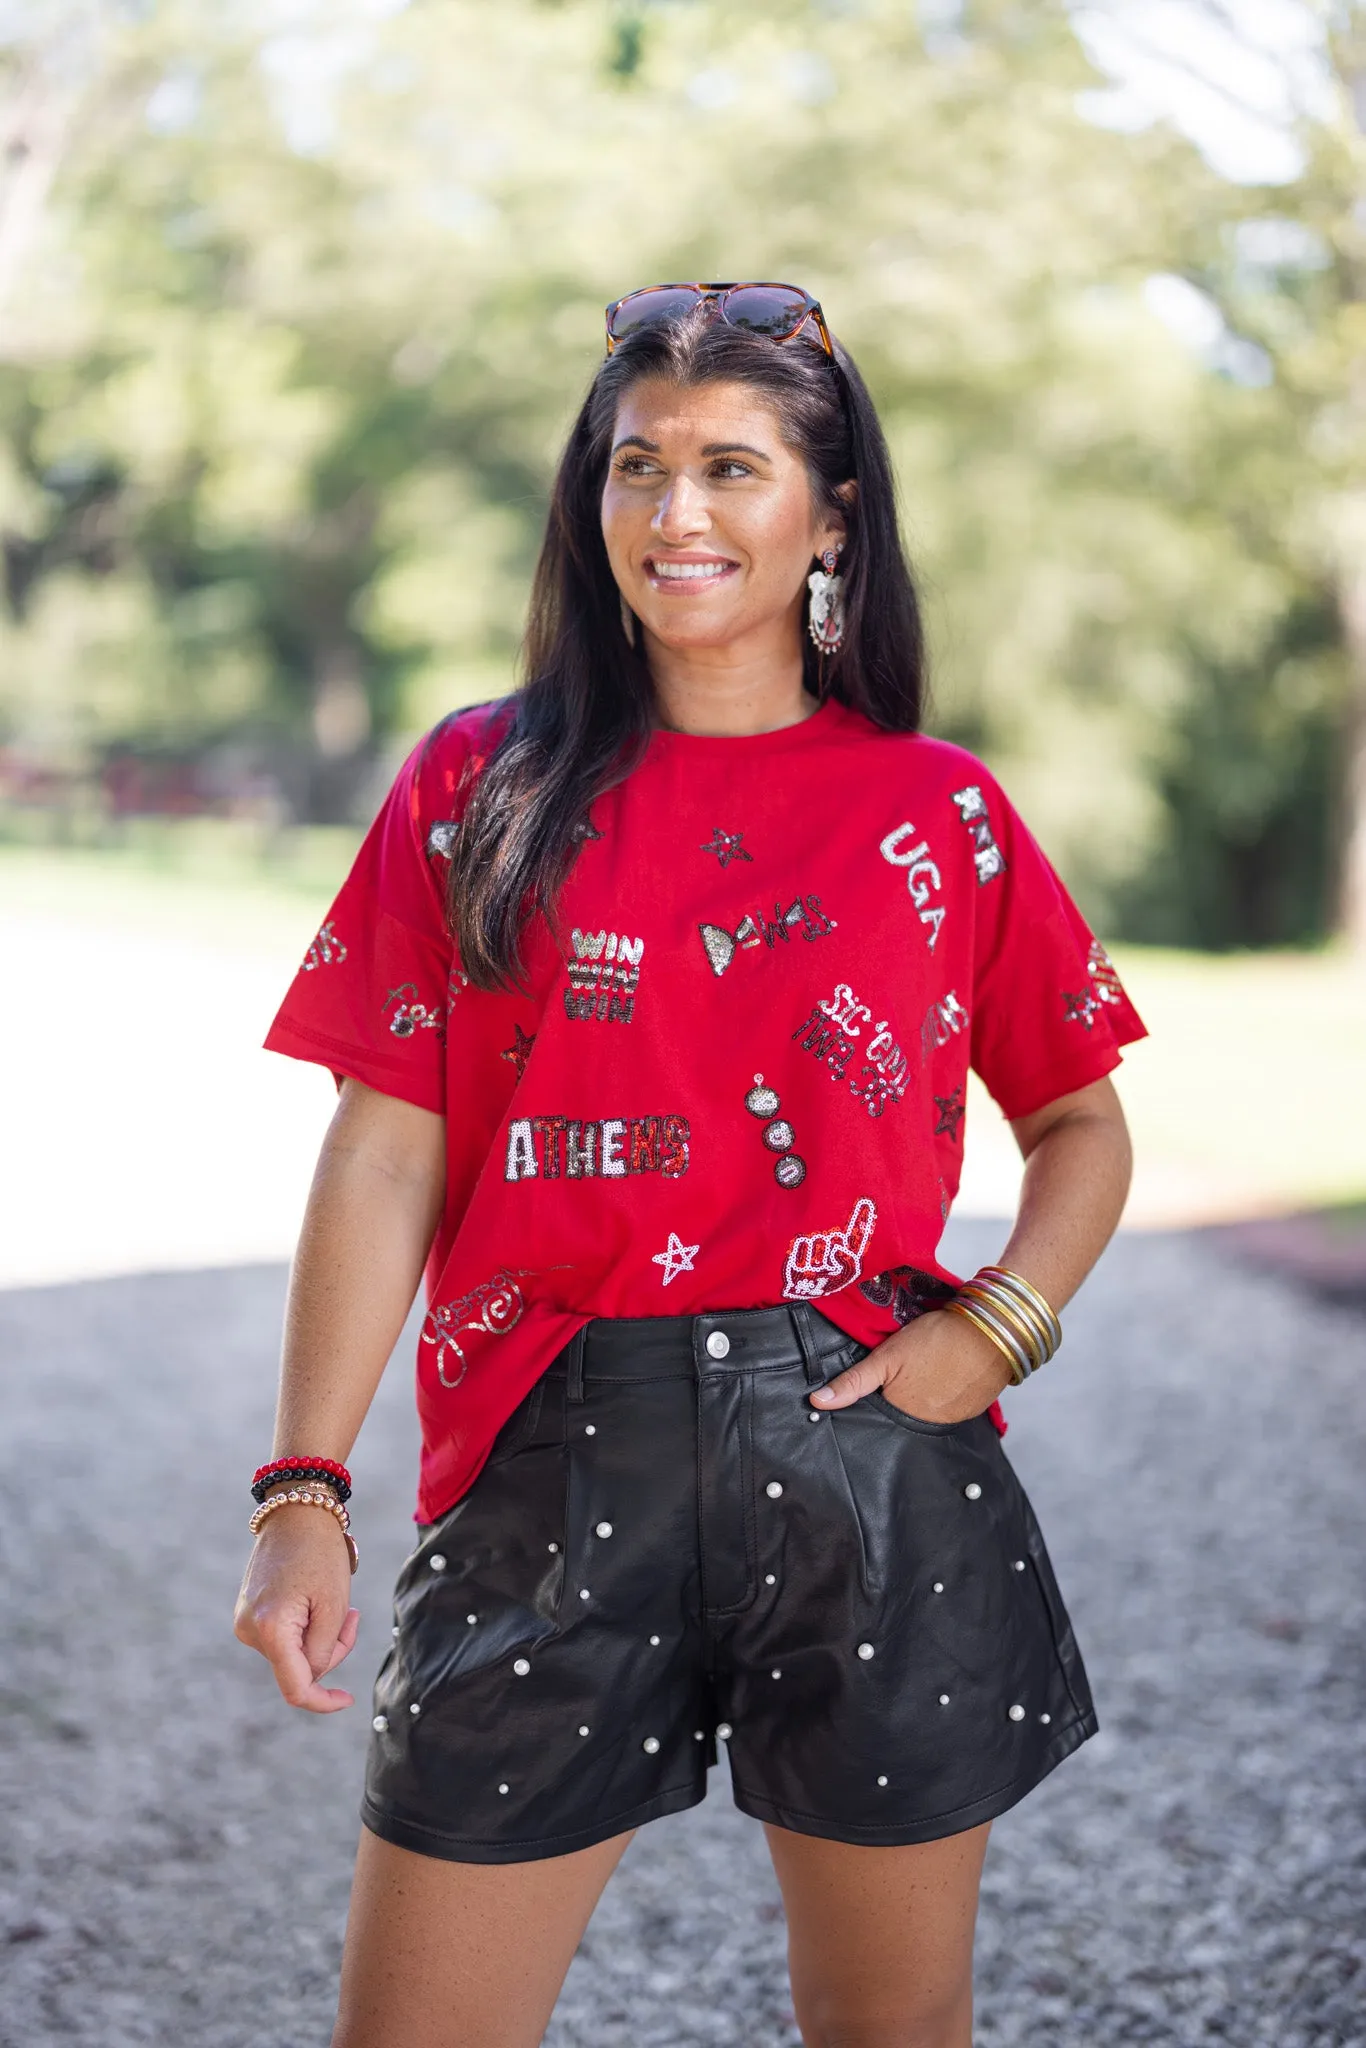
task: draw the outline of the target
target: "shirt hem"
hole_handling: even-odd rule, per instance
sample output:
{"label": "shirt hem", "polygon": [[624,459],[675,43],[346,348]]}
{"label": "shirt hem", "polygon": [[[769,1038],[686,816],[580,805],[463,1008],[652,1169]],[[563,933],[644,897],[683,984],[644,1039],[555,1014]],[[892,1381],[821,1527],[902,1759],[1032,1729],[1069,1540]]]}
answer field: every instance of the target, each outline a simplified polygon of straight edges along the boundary
{"label": "shirt hem", "polygon": [[438,1115],[445,1115],[444,1092],[428,1086],[398,1058],[392,1062],[368,1048],[362,1050],[293,1022],[275,1022],[262,1042],[266,1050],[308,1063],[325,1066],[336,1075],[351,1077],[382,1093],[402,1099]]}

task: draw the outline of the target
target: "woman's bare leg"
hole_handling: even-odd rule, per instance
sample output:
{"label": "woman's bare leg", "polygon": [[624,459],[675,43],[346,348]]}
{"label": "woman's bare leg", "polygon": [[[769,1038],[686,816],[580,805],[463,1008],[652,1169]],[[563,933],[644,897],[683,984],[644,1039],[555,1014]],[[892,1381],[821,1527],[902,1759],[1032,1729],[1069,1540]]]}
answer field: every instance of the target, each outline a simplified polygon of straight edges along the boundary
{"label": "woman's bare leg", "polygon": [[630,1832],[565,1856],[513,1864],[454,1863],[411,1853],[362,1829],[342,1965],[340,2009],[331,2048],[534,2048],[540,2042],[572,1957],[608,1879],[631,1838]]}
{"label": "woman's bare leg", "polygon": [[986,1824],[921,1846],[873,1848],[828,1841],[765,1825],[771,1854],[784,1899],[789,1931],[789,1963],[795,2011],[806,2048],[972,2048],[972,1960],[980,1877],[990,1825]]}

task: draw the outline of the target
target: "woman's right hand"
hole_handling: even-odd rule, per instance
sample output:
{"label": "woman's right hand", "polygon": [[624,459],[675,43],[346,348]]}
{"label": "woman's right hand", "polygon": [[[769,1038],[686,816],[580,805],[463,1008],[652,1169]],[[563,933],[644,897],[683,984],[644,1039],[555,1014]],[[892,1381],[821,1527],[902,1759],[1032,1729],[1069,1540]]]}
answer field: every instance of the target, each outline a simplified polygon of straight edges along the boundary
{"label": "woman's right hand", "polygon": [[349,1604],[350,1566],[342,1532],[331,1515],[302,1506],[297,1514],[285,1508],[269,1516],[256,1539],[236,1605],[233,1627],[238,1639],[268,1659],[283,1697],[292,1705],[316,1713],[330,1713],[354,1704],[354,1696],[342,1690],[323,1687],[319,1682],[348,1655],[356,1640],[360,1612]]}

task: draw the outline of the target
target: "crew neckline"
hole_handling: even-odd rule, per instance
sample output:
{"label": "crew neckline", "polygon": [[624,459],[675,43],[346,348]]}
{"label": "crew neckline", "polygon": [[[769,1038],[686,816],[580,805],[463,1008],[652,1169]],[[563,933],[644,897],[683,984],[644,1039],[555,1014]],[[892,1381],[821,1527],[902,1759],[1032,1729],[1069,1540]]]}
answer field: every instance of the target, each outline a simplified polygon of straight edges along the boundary
{"label": "crew neckline", "polygon": [[816,742],[826,737],[847,709],[837,700],[831,697],[805,718],[790,725],[760,733],[737,735],[704,735],[687,733],[670,728],[656,728],[651,736],[649,752],[686,750],[690,753],[724,751],[787,752]]}

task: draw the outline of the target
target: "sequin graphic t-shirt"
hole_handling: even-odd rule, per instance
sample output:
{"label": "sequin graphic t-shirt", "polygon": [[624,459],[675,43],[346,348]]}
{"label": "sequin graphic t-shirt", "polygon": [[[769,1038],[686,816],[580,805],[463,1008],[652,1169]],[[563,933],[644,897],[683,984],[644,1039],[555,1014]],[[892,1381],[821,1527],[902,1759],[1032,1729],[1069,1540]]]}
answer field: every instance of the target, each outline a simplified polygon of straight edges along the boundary
{"label": "sequin graphic t-shirt", "polygon": [[935,1255],[960,1175],[969,1064],[1012,1119],[1105,1076],[1145,1028],[1049,863],[981,762],[957,747],[922,735],[889,735],[833,701],[790,729],[734,739],[656,732],[639,768],[591,807],[559,906],[558,939],[542,918],[527,933],[528,992],[488,994],[467,984],[444,919],[443,896],[460,810],[490,744],[487,708],[448,718],[406,763],[290,988],[266,1044],[446,1117],[446,1203],[429,1260],[416,1380],[424,1443],[417,1518],[436,1519],[472,1484],[500,1427],[549,1363],[588,1319],[700,1313],[808,1301],[850,1336],[870,1346],[946,1297],[957,1282]]}

